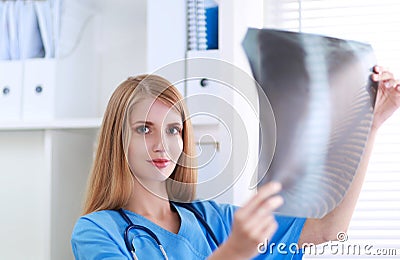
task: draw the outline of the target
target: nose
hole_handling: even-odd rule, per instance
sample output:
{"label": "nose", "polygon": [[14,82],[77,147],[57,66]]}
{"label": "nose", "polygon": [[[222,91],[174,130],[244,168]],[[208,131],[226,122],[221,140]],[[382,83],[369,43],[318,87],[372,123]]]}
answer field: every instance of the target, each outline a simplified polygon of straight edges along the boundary
{"label": "nose", "polygon": [[165,152],[165,148],[163,142],[162,134],[157,134],[159,135],[155,136],[154,141],[152,147],[153,152],[159,152],[157,153],[164,152]]}

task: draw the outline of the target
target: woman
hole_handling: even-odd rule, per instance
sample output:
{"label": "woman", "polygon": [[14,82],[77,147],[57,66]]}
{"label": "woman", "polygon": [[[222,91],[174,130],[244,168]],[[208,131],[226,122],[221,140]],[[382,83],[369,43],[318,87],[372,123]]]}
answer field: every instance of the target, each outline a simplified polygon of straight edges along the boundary
{"label": "woman", "polygon": [[[308,219],[278,216],[271,213],[283,203],[282,199],[278,194],[281,184],[271,183],[264,185],[250,201],[240,208],[229,205],[220,205],[210,201],[197,202],[186,204],[177,202],[191,202],[195,197],[195,186],[197,174],[193,159],[194,154],[193,133],[186,109],[179,92],[164,79],[153,75],[143,75],[128,79],[116,89],[109,102],[100,133],[98,149],[89,183],[89,188],[83,216],[77,222],[72,235],[72,247],[76,259],[137,259],[194,259],[248,259],[254,257],[258,259],[302,259],[302,253],[293,251],[289,246],[294,244],[301,248],[304,243],[317,244],[336,239],[337,233],[346,231],[361,188],[376,131],[380,126],[400,105],[399,82],[394,79],[391,73],[380,67],[375,67],[371,79],[379,83],[372,130],[364,155],[354,181],[342,202],[338,207],[321,219]],[[260,242],[267,241],[269,245],[282,243],[288,247],[279,250],[266,250],[265,254],[258,254]],[[127,229],[130,222],[138,226]]]}

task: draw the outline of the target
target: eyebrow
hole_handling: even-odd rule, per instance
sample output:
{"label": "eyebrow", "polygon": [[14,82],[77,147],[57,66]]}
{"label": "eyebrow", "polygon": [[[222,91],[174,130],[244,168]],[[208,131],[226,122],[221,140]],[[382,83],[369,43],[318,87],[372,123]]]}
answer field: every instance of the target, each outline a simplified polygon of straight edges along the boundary
{"label": "eyebrow", "polygon": [[[140,124],[145,125],[154,126],[154,123],[150,121],[137,121],[132,124],[133,125]],[[183,123],[179,122],[173,122],[168,124],[166,124],[170,126],[171,125],[176,125],[183,126]]]}
{"label": "eyebrow", "polygon": [[137,121],[133,123],[132,124],[132,125],[141,124],[151,125],[151,126],[155,124],[150,121]]}

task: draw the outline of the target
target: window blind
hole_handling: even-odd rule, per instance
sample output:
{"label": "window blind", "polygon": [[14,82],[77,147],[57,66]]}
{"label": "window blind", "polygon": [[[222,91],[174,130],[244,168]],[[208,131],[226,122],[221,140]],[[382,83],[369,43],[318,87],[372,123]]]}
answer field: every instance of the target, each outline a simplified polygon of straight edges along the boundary
{"label": "window blind", "polygon": [[[382,0],[378,1],[366,0],[264,0],[264,27],[319,34],[346,39],[367,42],[373,46],[379,64],[388,67],[400,78],[400,0]],[[360,245],[365,246],[371,245],[369,258],[378,259],[400,259],[400,113],[398,110],[381,128],[377,136],[372,156],[370,161],[366,178],[348,233],[348,241],[343,244],[356,246]],[[327,249],[320,255],[322,249],[304,257],[306,259],[325,259],[329,258],[362,259],[366,257],[365,252],[337,252]]]}

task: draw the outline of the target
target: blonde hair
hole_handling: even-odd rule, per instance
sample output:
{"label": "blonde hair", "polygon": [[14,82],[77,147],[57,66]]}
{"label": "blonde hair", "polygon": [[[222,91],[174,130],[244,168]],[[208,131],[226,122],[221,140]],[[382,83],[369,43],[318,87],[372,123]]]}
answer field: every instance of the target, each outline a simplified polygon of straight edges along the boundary
{"label": "blonde hair", "polygon": [[86,200],[84,206],[84,214],[107,209],[117,209],[123,207],[127,204],[133,189],[133,180],[131,171],[124,150],[128,147],[130,136],[130,127],[127,119],[134,108],[134,104],[142,98],[149,97],[153,97],[171,107],[181,114],[183,125],[182,133],[183,145],[183,151],[173,172],[167,182],[167,188],[169,199],[188,202],[195,198],[197,175],[197,171],[194,160],[195,150],[193,135],[193,131],[188,112],[179,92],[170,82],[160,76],[152,75],[141,75],[134,77],[130,77],[118,86],[111,97],[105,112],[98,139],[98,145],[96,154],[88,184]]}

